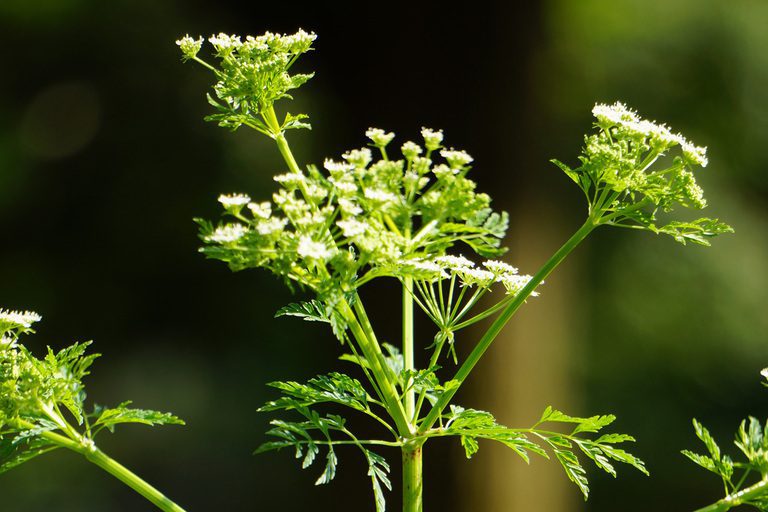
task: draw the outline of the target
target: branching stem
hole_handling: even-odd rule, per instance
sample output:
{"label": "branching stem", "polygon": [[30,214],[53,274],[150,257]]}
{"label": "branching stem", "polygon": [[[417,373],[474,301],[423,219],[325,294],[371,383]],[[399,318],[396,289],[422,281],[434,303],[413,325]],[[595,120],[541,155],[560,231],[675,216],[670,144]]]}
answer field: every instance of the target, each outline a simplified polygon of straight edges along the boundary
{"label": "branching stem", "polygon": [[759,482],[749,487],[727,497],[722,499],[717,502],[703,508],[697,510],[694,512],[724,512],[740,505],[748,503],[758,498],[765,497],[768,493],[768,479],[764,479]]}
{"label": "branching stem", "polygon": [[526,285],[502,311],[482,337],[454,376],[457,385],[443,393],[419,426],[418,433],[422,434],[432,427],[477,363],[485,352],[517,310],[536,288],[583,239],[596,227],[596,223],[590,217],[559,250],[548,260]]}
{"label": "branching stem", "polygon": [[[78,434],[79,441],[50,431],[45,431],[39,435],[57,445],[83,455],[87,459],[112,475],[131,488],[164,512],[186,512],[181,507],[168,498],[158,490],[131,471],[107,455],[96,447],[90,439],[86,439]],[[34,424],[24,421],[19,422],[26,428],[37,428]]]}

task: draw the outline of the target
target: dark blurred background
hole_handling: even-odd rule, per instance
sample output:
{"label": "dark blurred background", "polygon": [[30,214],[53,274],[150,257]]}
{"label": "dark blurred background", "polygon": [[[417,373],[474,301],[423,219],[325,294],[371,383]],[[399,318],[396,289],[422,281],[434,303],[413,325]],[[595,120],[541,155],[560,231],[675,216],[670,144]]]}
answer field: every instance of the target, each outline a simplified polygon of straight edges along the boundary
{"label": "dark blurred background", "polygon": [[[273,317],[274,311],[294,298],[270,275],[255,270],[236,274],[198,254],[194,216],[216,218],[218,193],[240,191],[262,199],[272,194],[271,175],[284,170],[275,147],[253,131],[227,132],[201,119],[210,111],[204,96],[213,79],[201,66],[182,64],[174,41],[183,34],[291,32],[300,27],[319,33],[316,49],[299,66],[318,73],[288,108],[310,114],[314,131],[290,134],[299,162],[317,162],[364,144],[363,131],[373,125],[398,132],[398,142],[417,138],[421,125],[445,129],[447,145],[465,149],[475,157],[475,178],[512,217],[506,260],[531,274],[585,218],[580,193],[547,160],[575,162],[595,102],[625,101],[647,117],[662,120],[709,150],[710,165],[699,174],[711,205],[707,215],[730,221],[738,233],[715,240],[712,248],[686,247],[647,233],[599,230],[547,281],[541,296],[525,307],[488,354],[459,398],[462,405],[492,409],[502,423],[526,427],[549,403],[574,414],[616,413],[616,429],[638,437],[634,451],[648,463],[651,479],[622,466],[617,481],[590,470],[593,492],[586,505],[553,461],[534,460],[529,468],[506,448],[485,445],[469,463],[455,440],[427,446],[426,509],[446,511],[593,511],[690,510],[720,497],[719,479],[685,461],[678,450],[698,447],[689,421],[695,416],[708,425],[727,450],[739,421],[749,413],[765,419],[768,394],[759,384],[759,370],[767,365],[768,241],[766,237],[768,182],[768,3],[761,0],[553,0],[542,2],[474,2],[455,9],[436,3],[280,4],[185,1],[2,0],[0,8],[0,307],[38,310],[44,317],[36,335],[26,339],[37,351],[91,338],[102,355],[88,381],[91,400],[111,405],[130,398],[137,406],[175,411],[189,425],[154,429],[128,426],[100,439],[101,447],[191,510],[373,510],[369,483],[358,453],[342,451],[337,483],[313,488],[319,468],[301,471],[289,453],[252,456],[270,417],[254,412],[271,394],[264,384],[274,379],[304,379],[321,372],[345,369],[337,342],[317,325]],[[150,505],[97,468],[64,452],[47,455],[0,477],[3,511],[151,511]],[[397,490],[388,495],[391,510],[399,509],[398,452],[388,453]],[[390,323],[397,305],[380,303],[373,322]],[[396,289],[383,283],[382,297],[396,298]]]}

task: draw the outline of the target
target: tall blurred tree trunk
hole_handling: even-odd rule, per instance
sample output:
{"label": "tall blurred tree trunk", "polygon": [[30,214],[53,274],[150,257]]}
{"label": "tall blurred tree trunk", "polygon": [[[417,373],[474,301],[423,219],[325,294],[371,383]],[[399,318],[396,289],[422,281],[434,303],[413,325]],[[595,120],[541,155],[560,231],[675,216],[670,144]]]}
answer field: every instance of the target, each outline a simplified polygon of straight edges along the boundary
{"label": "tall blurred tree trunk", "polygon": [[[472,388],[471,404],[492,411],[501,423],[516,427],[525,427],[536,421],[546,404],[572,411],[579,394],[571,384],[569,361],[573,352],[572,341],[579,326],[578,299],[573,283],[578,263],[572,258],[558,269],[541,288],[541,297],[532,299],[522,308],[499,337],[478,370]],[[567,479],[556,461],[548,461],[534,455],[529,466],[505,446],[486,443],[470,464],[459,464],[458,481],[470,482],[462,499],[462,511],[534,512],[566,512],[575,509],[579,495]],[[510,243],[511,262],[525,272],[532,272],[570,235],[557,225],[556,215],[548,205],[529,203],[515,215],[510,232],[514,238]]]}
{"label": "tall blurred tree trunk", "polygon": [[[504,259],[524,273],[532,273],[571,235],[558,222],[564,218],[558,205],[545,203],[549,200],[541,175],[549,157],[542,142],[547,130],[541,121],[547,113],[539,111],[540,85],[536,80],[543,37],[546,3],[528,3],[523,7],[510,3],[499,3],[487,29],[495,31],[500,54],[509,56],[502,62],[490,63],[486,82],[481,84],[487,97],[501,99],[494,109],[477,110],[474,125],[488,127],[484,158],[502,164],[482,185],[485,190],[495,190],[496,206],[510,210],[512,219],[507,244],[511,249]],[[542,296],[529,301],[501,334],[473,376],[467,405],[490,410],[502,424],[524,427],[533,424],[548,403],[570,411],[578,395],[571,385],[568,365],[578,316],[577,301],[572,284],[576,264],[572,258],[555,272],[541,290]],[[534,456],[529,466],[506,447],[486,442],[472,462],[456,464],[458,482],[465,482],[460,493],[461,510],[501,512],[566,512],[575,509],[579,497],[557,463]]]}

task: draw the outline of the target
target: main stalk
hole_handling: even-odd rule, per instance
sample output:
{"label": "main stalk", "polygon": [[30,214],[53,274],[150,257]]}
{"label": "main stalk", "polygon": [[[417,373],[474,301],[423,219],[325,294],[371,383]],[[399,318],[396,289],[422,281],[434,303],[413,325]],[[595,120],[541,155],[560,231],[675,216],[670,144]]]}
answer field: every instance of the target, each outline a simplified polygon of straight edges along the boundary
{"label": "main stalk", "polygon": [[[402,466],[403,512],[422,512],[422,491],[423,485],[422,442],[407,441],[402,447]],[[413,280],[410,276],[403,280],[402,303],[403,325],[403,343],[402,347],[404,368],[406,371],[415,369],[414,358],[414,325]],[[410,423],[415,425],[417,418],[415,418],[415,390],[411,381],[405,382],[404,407],[407,419]]]}
{"label": "main stalk", "polygon": [[423,508],[422,502],[423,478],[422,455],[423,443],[410,441],[404,444],[402,448],[402,460],[403,476],[402,480],[403,494],[403,512],[422,512]]}

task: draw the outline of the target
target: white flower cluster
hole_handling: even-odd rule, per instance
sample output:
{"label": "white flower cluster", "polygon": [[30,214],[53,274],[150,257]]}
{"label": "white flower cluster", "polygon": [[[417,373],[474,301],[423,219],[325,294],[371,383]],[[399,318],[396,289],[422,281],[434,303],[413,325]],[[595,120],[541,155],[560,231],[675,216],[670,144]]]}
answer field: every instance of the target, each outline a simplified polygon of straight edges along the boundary
{"label": "white flower cluster", "polygon": [[242,46],[242,42],[240,36],[236,35],[229,35],[224,33],[220,33],[217,35],[213,35],[207,39],[219,52]]}
{"label": "white flower cluster", "polygon": [[360,149],[351,150],[343,154],[342,153],[342,158],[355,167],[360,168],[365,168],[371,162],[372,158],[372,154],[369,148],[362,148]]}
{"label": "white flower cluster", "polygon": [[282,231],[287,224],[288,220],[284,218],[272,217],[259,222],[256,227],[256,231],[261,235],[270,235]]}
{"label": "white flower cluster", "polygon": [[592,110],[593,115],[598,120],[598,125],[604,128],[619,127],[642,138],[648,138],[651,144],[660,147],[662,151],[667,148],[676,145],[680,145],[685,159],[691,163],[705,168],[708,163],[705,147],[696,146],[680,134],[673,134],[666,125],[657,123],[642,119],[637,113],[622,103],[617,102],[612,105],[602,104],[596,104]]}
{"label": "white flower cluster", "polygon": [[185,60],[191,59],[197,56],[202,46],[203,42],[203,38],[194,39],[187,34],[182,38],[176,41],[176,43],[179,47]]}
{"label": "white flower cluster", "polygon": [[411,141],[407,141],[402,145],[401,150],[402,153],[405,158],[410,161],[414,159],[422,153],[422,148],[415,143]]}
{"label": "white flower cluster", "polygon": [[443,134],[442,130],[434,130],[424,127],[421,129],[421,134],[424,139],[426,147],[428,151],[433,151],[441,147],[441,144],[443,140]]}
{"label": "white flower cluster", "polygon": [[274,176],[273,179],[275,182],[280,183],[294,189],[300,186],[306,179],[304,175],[300,173],[286,173]]}
{"label": "white flower cluster", "polygon": [[471,268],[475,266],[475,263],[468,259],[460,255],[459,256],[449,255],[444,255],[434,259],[434,262],[444,268],[452,270],[457,270]]}
{"label": "white flower cluster", "polygon": [[336,247],[329,247],[323,242],[312,240],[312,238],[306,235],[300,237],[297,249],[297,253],[304,258],[325,261],[331,258],[336,252]]}
{"label": "white flower cluster", "polygon": [[[221,33],[217,35],[213,35],[207,40],[221,53],[225,53],[235,48],[250,52],[264,52],[270,49],[274,51],[296,54],[305,52],[309,49],[316,38],[316,34],[312,33],[308,33],[300,28],[296,33],[288,35],[277,34],[269,32],[257,37],[247,36],[245,42],[241,40],[240,36]],[[186,42],[185,38],[181,40]]]}
{"label": "white flower cluster", "polygon": [[350,238],[365,234],[368,228],[367,224],[353,218],[350,218],[346,220],[341,220],[336,223],[342,230],[343,236]]}
{"label": "white flower cluster", "polygon": [[224,207],[226,209],[242,208],[243,206],[247,205],[251,202],[251,198],[245,194],[223,194],[219,196],[218,200]]}
{"label": "white flower cluster", "polygon": [[241,238],[248,232],[248,228],[240,224],[227,224],[218,227],[209,235],[204,239],[209,242],[222,243],[232,243],[237,241]]}
{"label": "white flower cluster", "polygon": [[394,201],[397,199],[395,194],[382,189],[366,188],[364,191],[364,197],[369,200],[376,202],[382,203],[386,203]]}
{"label": "white flower cluster", "polygon": [[[227,215],[236,219],[213,229],[203,224],[204,242],[220,245],[210,253],[237,268],[256,266],[268,268],[276,274],[298,280],[309,287],[326,286],[321,282],[341,276],[354,276],[364,284],[366,272],[373,272],[371,277],[411,275],[418,280],[456,277],[454,282],[487,286],[501,279],[489,269],[473,269],[472,261],[456,256],[446,256],[439,260],[430,261],[435,255],[432,243],[441,221],[459,225],[487,213],[490,200],[487,195],[474,192],[475,184],[465,176],[466,166],[473,159],[463,151],[447,150],[441,152],[440,163],[433,162],[432,151],[440,151],[443,132],[422,128],[423,144],[407,141],[401,147],[402,159],[390,160],[384,152],[374,160],[373,152],[392,141],[395,135],[378,128],[369,128],[366,133],[372,145],[343,153],[340,160],[325,159],[323,166],[327,172],[322,172],[313,166],[277,175],[274,179],[279,185],[270,202],[255,203],[246,194],[225,194],[218,197]],[[405,215],[416,217],[417,232],[407,235]],[[236,39],[218,35],[218,44],[238,44]],[[320,267],[333,259],[332,272],[321,271]],[[442,182],[443,187],[428,187],[435,180]],[[441,234],[440,248],[450,235]],[[489,242],[488,252],[499,246]],[[472,230],[483,231],[479,227],[472,225]]]}
{"label": "white flower cluster", "polygon": [[255,218],[265,219],[269,219],[272,214],[271,202],[262,202],[260,203],[248,203],[247,207]]}
{"label": "white flower cluster", "polygon": [[348,173],[354,169],[354,165],[347,162],[337,162],[331,159],[326,159],[323,165],[326,170],[328,170],[331,175]]}
{"label": "white flower cluster", "polygon": [[293,34],[280,36],[281,42],[284,48],[288,49],[292,53],[302,53],[308,50],[317,37],[314,32],[307,33],[303,29],[299,29],[296,33]]}
{"label": "white flower cluster", "polygon": [[372,141],[375,146],[384,148],[387,145],[394,139],[395,135],[393,132],[385,132],[384,130],[377,128],[370,128],[366,131],[365,135]]}
{"label": "white flower cluster", "polygon": [[427,260],[420,258],[413,258],[411,259],[400,259],[397,263],[399,270],[405,272],[418,280],[432,282],[441,279],[446,279],[451,276],[445,271],[444,267],[434,261]]}
{"label": "white flower cluster", "polygon": [[[516,294],[530,281],[531,275],[518,275],[518,269],[501,261],[493,260],[488,260],[482,263],[484,268],[479,268],[470,260],[462,256],[444,255],[430,260],[420,259],[400,260],[399,265],[425,273],[424,280],[435,280],[448,278],[452,275],[458,277],[461,282],[462,286],[475,286],[486,289],[496,283],[501,283],[505,288],[508,294]],[[531,296],[538,296],[538,293],[534,291]]]}
{"label": "white flower cluster", "polygon": [[31,311],[22,311],[24,312],[0,309],[0,324],[6,324],[7,329],[19,328],[19,327],[28,329],[33,324],[40,321],[43,318],[38,314]]}
{"label": "white flower cluster", "polygon": [[474,160],[472,157],[464,151],[459,151],[451,149],[449,150],[442,150],[440,153],[446,160],[451,169],[462,169]]}

